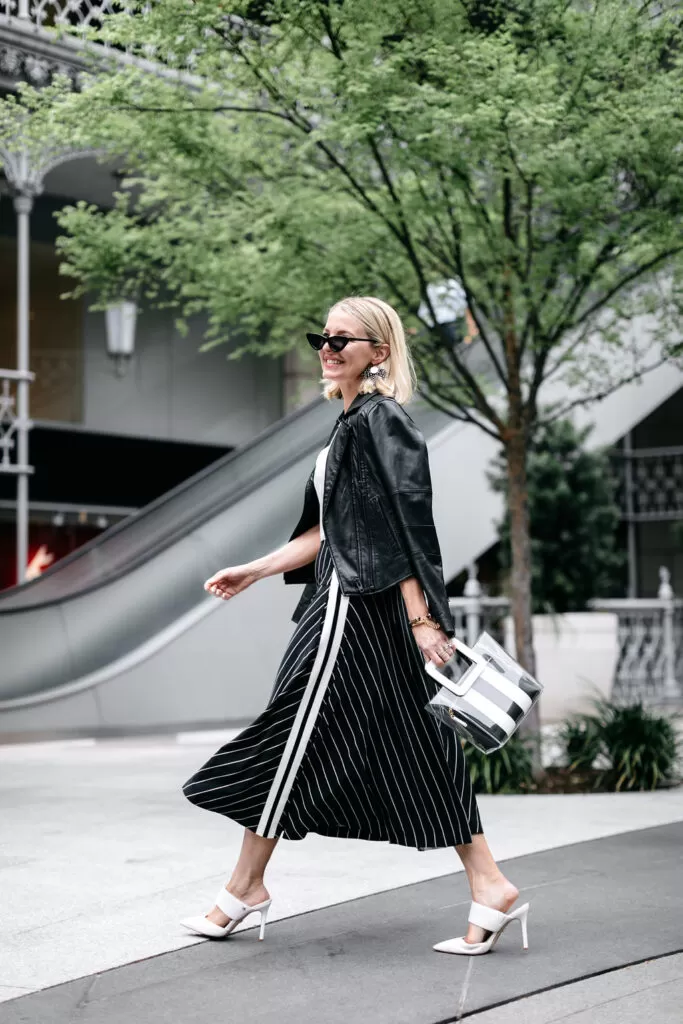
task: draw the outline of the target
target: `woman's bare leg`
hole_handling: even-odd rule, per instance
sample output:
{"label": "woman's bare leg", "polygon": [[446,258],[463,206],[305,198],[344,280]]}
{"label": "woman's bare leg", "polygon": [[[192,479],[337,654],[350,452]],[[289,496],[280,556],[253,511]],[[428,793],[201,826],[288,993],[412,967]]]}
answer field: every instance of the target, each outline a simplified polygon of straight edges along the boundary
{"label": "woman's bare leg", "polygon": [[[457,845],[455,849],[463,864],[469,883],[473,900],[485,906],[505,912],[509,910],[519,895],[519,891],[503,874],[497,865],[490,850],[484,834],[474,834],[470,844]],[[469,924],[465,938],[467,942],[475,943],[483,941],[490,934],[478,926]]]}
{"label": "woman's bare leg", "polygon": [[[250,905],[254,905],[269,899],[269,894],[264,885],[264,873],[278,840],[262,837],[245,828],[240,857],[225,888],[236,898]],[[207,916],[209,920],[222,927],[226,925],[230,919],[219,908],[215,907]]]}

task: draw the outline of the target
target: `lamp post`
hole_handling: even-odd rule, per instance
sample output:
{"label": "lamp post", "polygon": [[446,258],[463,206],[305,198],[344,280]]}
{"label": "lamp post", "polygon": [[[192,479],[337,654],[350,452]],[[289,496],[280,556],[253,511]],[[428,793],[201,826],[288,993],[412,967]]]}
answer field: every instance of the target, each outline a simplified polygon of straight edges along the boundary
{"label": "lamp post", "polygon": [[123,377],[134,352],[137,305],[133,300],[122,300],[107,307],[105,315],[108,354],[115,362],[117,376]]}
{"label": "lamp post", "polygon": [[[17,584],[25,582],[28,557],[28,480],[33,470],[29,463],[29,384],[34,379],[29,370],[30,352],[29,317],[30,285],[30,217],[36,195],[42,194],[45,176],[59,164],[80,157],[93,155],[93,151],[77,151],[47,148],[31,149],[18,140],[15,147],[5,143],[0,146],[0,160],[13,197],[17,226],[17,326],[16,333],[17,371],[0,371],[4,383],[14,379],[17,388],[16,410],[6,414],[11,426],[3,431],[0,420],[0,437],[16,437],[16,462],[0,461],[0,472],[10,472],[17,475],[16,518]],[[8,454],[9,448],[5,445],[4,454]]]}

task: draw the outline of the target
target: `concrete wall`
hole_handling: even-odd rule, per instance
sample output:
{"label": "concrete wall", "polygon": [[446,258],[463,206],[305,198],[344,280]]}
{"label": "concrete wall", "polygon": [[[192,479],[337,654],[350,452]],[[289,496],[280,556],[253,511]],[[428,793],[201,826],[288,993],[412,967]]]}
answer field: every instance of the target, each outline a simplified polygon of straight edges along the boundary
{"label": "concrete wall", "polygon": [[202,339],[202,323],[196,320],[185,338],[174,328],[172,311],[142,310],[138,317],[136,333],[136,352],[125,376],[119,379],[106,352],[105,318],[102,312],[85,312],[84,319],[83,423],[88,429],[190,441],[231,445],[241,445],[283,415],[282,382],[282,360],[245,356],[238,360],[228,360],[229,344],[219,346],[204,353],[198,352]]}
{"label": "concrete wall", "polygon": [[[283,359],[246,357],[228,362],[229,344],[200,354],[204,326],[198,317],[185,338],[175,329],[173,310],[141,309],[136,332],[136,354],[125,378],[118,378],[107,355],[104,312],[87,312],[87,302],[60,299],[73,283],[59,274],[60,259],[54,247],[59,230],[53,215],[74,195],[105,205],[113,180],[107,171],[88,160],[74,161],[49,175],[46,194],[37,197],[31,220],[31,366],[38,378],[32,389],[31,415],[38,420],[69,422],[100,431],[227,445],[241,445],[289,411],[291,385],[285,378]],[[15,366],[16,252],[16,220],[10,198],[2,196],[0,208],[0,365]],[[296,387],[303,385],[306,399],[306,376],[312,376],[310,367],[295,367]]]}
{"label": "concrete wall", "polygon": [[[616,614],[605,612],[585,612],[559,615],[533,615],[534,648],[536,656],[536,678],[544,686],[539,705],[542,724],[560,723],[568,716],[576,712],[592,712],[591,697],[610,698],[619,654],[618,619]],[[514,655],[515,647],[512,620],[508,617],[505,623],[505,647]]]}

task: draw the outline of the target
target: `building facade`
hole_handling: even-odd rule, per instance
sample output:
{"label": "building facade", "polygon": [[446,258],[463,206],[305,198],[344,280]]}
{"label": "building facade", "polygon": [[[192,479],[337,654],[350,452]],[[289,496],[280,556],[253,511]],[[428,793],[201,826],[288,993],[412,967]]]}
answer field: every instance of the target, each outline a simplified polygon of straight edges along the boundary
{"label": "building facade", "polygon": [[[35,377],[29,388],[30,457],[28,558],[32,574],[246,441],[317,393],[314,366],[295,354],[278,359],[250,355],[229,361],[230,343],[200,353],[204,325],[200,317],[191,322],[186,336],[177,331],[172,310],[138,309],[135,323],[133,356],[121,364],[108,355],[105,313],[89,311],[89,301],[61,299],[70,282],[59,271],[56,212],[78,199],[109,207],[117,184],[116,169],[76,153],[49,169],[31,205],[28,308],[29,368]],[[42,87],[59,71],[75,79],[83,65],[83,51],[77,39],[57,37],[53,30],[61,24],[95,25],[110,3],[41,0],[0,0],[0,96],[16,89],[21,81]],[[17,277],[18,259],[16,185],[7,162],[0,164],[0,253],[0,371],[17,369]],[[0,471],[0,589],[15,583],[15,473]],[[0,430],[10,431],[16,411],[16,381],[6,382],[5,414],[0,414]]]}

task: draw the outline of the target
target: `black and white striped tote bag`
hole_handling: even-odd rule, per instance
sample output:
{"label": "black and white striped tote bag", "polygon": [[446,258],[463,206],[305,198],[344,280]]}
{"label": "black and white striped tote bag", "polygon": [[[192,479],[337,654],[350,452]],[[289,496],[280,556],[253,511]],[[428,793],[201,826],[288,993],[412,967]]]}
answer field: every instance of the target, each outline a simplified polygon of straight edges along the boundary
{"label": "black and white striped tote bag", "polygon": [[456,731],[484,753],[488,754],[501,748],[509,739],[537,701],[544,687],[531,676],[487,633],[483,632],[472,649],[457,638],[450,638],[456,654],[444,665],[438,667],[431,661],[425,664],[425,671],[440,684],[440,689],[427,705],[427,710]]}

